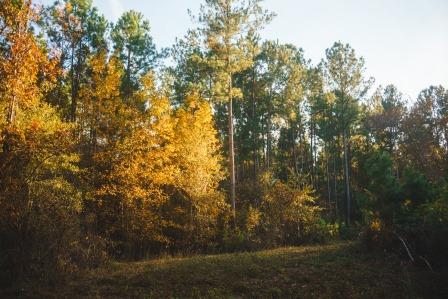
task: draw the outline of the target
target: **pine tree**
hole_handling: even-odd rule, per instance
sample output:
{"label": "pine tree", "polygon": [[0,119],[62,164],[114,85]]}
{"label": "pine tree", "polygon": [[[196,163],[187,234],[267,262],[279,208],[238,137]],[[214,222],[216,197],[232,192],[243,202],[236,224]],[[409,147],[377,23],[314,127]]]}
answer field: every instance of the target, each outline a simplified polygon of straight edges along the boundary
{"label": "pine tree", "polygon": [[234,87],[233,77],[237,73],[249,68],[252,64],[253,60],[248,49],[248,45],[247,34],[253,34],[262,28],[270,19],[272,15],[262,10],[260,6],[261,0],[252,1],[236,0],[227,0],[223,1],[215,0],[206,0],[206,4],[201,7],[201,11],[198,20],[201,25],[200,31],[204,39],[205,45],[209,52],[207,62],[213,70],[213,98],[218,101],[223,101],[227,103],[228,128],[228,148],[230,183],[230,196],[235,220],[236,215],[235,192],[235,164],[233,104],[233,99],[241,97],[241,90]]}
{"label": "pine tree", "polygon": [[150,27],[149,22],[145,20],[141,13],[134,11],[128,11],[122,15],[115,25],[111,33],[111,37],[114,43],[114,48],[118,55],[125,69],[124,71],[122,85],[122,94],[128,101],[135,92],[139,90],[140,84],[140,78],[154,68],[158,55],[150,33]]}
{"label": "pine tree", "polygon": [[65,116],[73,122],[76,120],[78,109],[79,91],[83,83],[87,80],[86,76],[87,64],[89,56],[100,51],[105,51],[107,46],[105,37],[107,26],[107,22],[104,16],[99,15],[96,8],[92,7],[92,0],[63,0],[62,2],[58,1],[47,9],[44,20],[42,20],[43,30],[48,40],[49,47],[55,54],[59,56],[59,67],[64,71],[60,73],[57,87],[53,90],[51,96],[46,99],[50,103],[57,106],[64,111]]}
{"label": "pine tree", "polygon": [[364,59],[356,57],[355,51],[347,44],[343,44],[337,41],[332,47],[326,50],[326,59],[324,62],[324,66],[329,86],[333,88],[337,99],[336,115],[340,122],[338,125],[341,131],[344,157],[344,167],[345,185],[347,209],[347,224],[350,224],[351,207],[350,206],[351,197],[350,178],[350,160],[349,155],[350,131],[353,124],[357,117],[357,113],[358,101],[367,91],[369,84],[363,79],[364,65]]}

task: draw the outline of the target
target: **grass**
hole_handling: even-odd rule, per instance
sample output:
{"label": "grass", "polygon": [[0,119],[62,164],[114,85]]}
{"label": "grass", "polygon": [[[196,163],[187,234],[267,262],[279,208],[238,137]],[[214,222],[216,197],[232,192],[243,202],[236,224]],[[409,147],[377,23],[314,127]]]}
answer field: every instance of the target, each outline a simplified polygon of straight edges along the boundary
{"label": "grass", "polygon": [[365,254],[359,250],[355,243],[347,242],[326,245],[282,248],[257,252],[214,255],[203,255],[184,258],[168,257],[138,262],[115,262],[103,268],[75,277],[63,287],[59,286],[54,289],[31,293],[36,297],[79,298],[298,298],[415,298],[426,297],[431,298],[444,297],[448,292],[443,275],[405,266],[394,259]]}

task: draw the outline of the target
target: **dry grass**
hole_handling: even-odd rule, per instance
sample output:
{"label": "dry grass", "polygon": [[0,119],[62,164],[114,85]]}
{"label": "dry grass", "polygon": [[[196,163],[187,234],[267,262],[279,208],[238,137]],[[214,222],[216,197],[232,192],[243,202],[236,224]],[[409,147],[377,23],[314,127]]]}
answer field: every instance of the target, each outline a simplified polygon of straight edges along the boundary
{"label": "dry grass", "polygon": [[432,274],[422,269],[418,270],[400,264],[397,260],[373,255],[367,255],[358,250],[354,243],[345,242],[319,246],[294,247],[248,253],[195,256],[187,258],[177,258],[169,257],[139,262],[115,262],[108,266],[74,278],[66,285],[44,290],[21,293],[39,297],[86,298],[396,298],[443,297],[448,291],[442,274]]}

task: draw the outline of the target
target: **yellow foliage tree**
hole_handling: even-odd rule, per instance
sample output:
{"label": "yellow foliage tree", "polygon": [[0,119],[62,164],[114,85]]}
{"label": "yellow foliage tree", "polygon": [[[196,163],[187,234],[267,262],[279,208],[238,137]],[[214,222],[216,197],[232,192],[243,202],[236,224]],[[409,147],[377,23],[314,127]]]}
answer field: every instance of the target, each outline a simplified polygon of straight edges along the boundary
{"label": "yellow foliage tree", "polygon": [[106,224],[109,220],[110,225],[106,234],[123,246],[118,251],[124,250],[126,254],[141,255],[154,247],[167,242],[162,231],[167,221],[161,217],[161,207],[168,199],[163,186],[174,185],[175,175],[178,170],[174,163],[175,148],[173,143],[175,123],[169,100],[154,93],[152,81],[148,75],[144,78],[145,88],[140,96],[149,95],[149,108],[143,112],[135,107],[134,103],[128,103],[126,110],[127,115],[125,125],[121,128],[127,132],[105,151],[96,155],[97,161],[110,166],[110,170],[105,171],[102,179],[104,183],[97,192],[97,197],[101,203],[108,207],[108,220],[102,221]]}
{"label": "yellow foliage tree", "polygon": [[2,48],[0,58],[0,75],[2,79],[0,82],[0,92],[2,96],[0,100],[1,113],[5,113],[0,122],[12,125],[15,123],[17,114],[26,109],[38,105],[43,91],[42,88],[43,84],[39,82],[40,77],[49,78],[54,80],[54,76],[48,76],[55,73],[55,61],[49,61],[45,53],[38,44],[31,30],[31,23],[37,20],[36,10],[32,9],[30,0],[14,1],[6,0],[2,2],[0,9],[0,28],[2,36]]}
{"label": "yellow foliage tree", "polygon": [[[201,242],[201,246],[216,234],[218,218],[227,207],[223,194],[217,191],[224,174],[221,169],[220,147],[213,124],[211,109],[209,104],[193,95],[188,98],[185,106],[173,111],[168,99],[155,90],[151,73],[141,79],[145,88],[135,95],[135,99],[125,104],[127,113],[125,127],[129,131],[113,145],[96,154],[97,164],[109,165],[103,168],[102,184],[97,193],[98,203],[103,206],[100,222],[109,229],[104,233],[117,242],[117,252],[138,257],[166,246],[177,248]],[[141,108],[145,98],[147,100],[145,112]]]}
{"label": "yellow foliage tree", "polygon": [[94,163],[94,155],[114,145],[117,140],[123,137],[123,131],[125,127],[125,123],[127,111],[120,98],[121,71],[121,67],[117,59],[113,55],[108,61],[106,52],[100,52],[89,59],[90,79],[81,86],[79,93],[79,118],[77,124],[82,152],[85,162],[85,166],[92,166]]}
{"label": "yellow foliage tree", "polygon": [[265,242],[273,244],[294,243],[302,242],[308,238],[319,219],[319,213],[322,209],[316,205],[315,198],[312,194],[312,190],[308,187],[299,189],[272,178],[271,173],[266,173],[262,178],[263,183],[266,187],[260,208],[262,215],[262,219],[261,224],[265,233]]}
{"label": "yellow foliage tree", "polygon": [[72,144],[71,126],[63,123],[55,110],[42,101],[42,96],[51,84],[52,75],[55,71],[54,64],[48,59],[44,50],[39,46],[30,30],[31,23],[36,19],[36,13],[31,6],[31,1],[2,1],[0,9],[0,21],[3,47],[0,59],[0,119],[1,142],[0,155],[0,223],[1,255],[6,258],[0,262],[6,262],[13,273],[4,273],[10,277],[35,270],[35,273],[45,274],[37,265],[43,266],[48,270],[64,266],[69,259],[68,246],[77,236],[77,215],[81,209],[78,192],[68,178],[76,174],[77,156],[71,153]]}
{"label": "yellow foliage tree", "polygon": [[[178,247],[197,245],[195,246],[203,246],[208,243],[217,230],[218,217],[230,207],[225,203],[224,194],[218,191],[218,185],[224,178],[225,174],[222,169],[223,159],[220,152],[221,149],[214,123],[210,104],[199,98],[197,94],[192,94],[187,97],[184,105],[176,111],[175,144],[177,157],[176,162],[179,170],[175,178],[176,194],[173,198],[173,203],[177,202],[178,206],[176,210],[178,215],[173,215],[178,228],[183,236],[185,244],[178,244]],[[173,239],[178,243],[182,242],[181,236],[175,234]]]}

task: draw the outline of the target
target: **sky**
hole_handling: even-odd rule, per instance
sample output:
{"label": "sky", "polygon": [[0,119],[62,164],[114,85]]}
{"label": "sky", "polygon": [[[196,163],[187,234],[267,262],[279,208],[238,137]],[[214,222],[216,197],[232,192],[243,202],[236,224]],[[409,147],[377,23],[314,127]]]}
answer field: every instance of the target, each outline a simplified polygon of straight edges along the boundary
{"label": "sky", "polygon": [[[324,57],[326,49],[332,46],[335,40],[350,44],[359,56],[363,56],[366,61],[366,77],[375,77],[375,86],[393,84],[408,97],[415,99],[421,90],[432,85],[442,85],[448,89],[448,0],[287,0],[264,0],[263,6],[277,14],[273,21],[262,31],[262,38],[277,40],[282,43],[290,43],[304,49],[306,57],[316,64]],[[116,21],[123,12],[132,9],[142,12],[150,22],[152,35],[158,48],[171,46],[177,37],[183,37],[189,28],[195,27],[187,12],[189,8],[195,16],[203,0],[93,0],[94,6],[111,21]],[[35,3],[51,4],[54,0],[35,0]]]}

